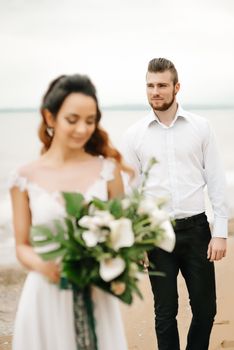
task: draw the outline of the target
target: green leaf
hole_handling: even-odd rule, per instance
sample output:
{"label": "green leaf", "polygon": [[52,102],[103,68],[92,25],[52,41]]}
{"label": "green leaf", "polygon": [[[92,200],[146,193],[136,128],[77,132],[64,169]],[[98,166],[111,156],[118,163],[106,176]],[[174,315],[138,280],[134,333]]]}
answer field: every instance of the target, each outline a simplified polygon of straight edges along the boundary
{"label": "green leaf", "polygon": [[82,237],[82,233],[85,231],[82,229],[75,229],[74,232],[74,237],[77,243],[80,243],[78,244],[84,247],[86,247],[86,245]]}
{"label": "green leaf", "polygon": [[116,219],[120,218],[123,214],[123,211],[121,203],[118,199],[114,199],[112,200],[111,200],[109,205],[109,209],[111,213]]}
{"label": "green leaf", "polygon": [[72,222],[69,218],[65,218],[65,222],[67,227],[67,231],[69,238],[72,242],[75,242],[74,231],[74,227]]}
{"label": "green leaf", "polygon": [[61,247],[57,249],[50,252],[45,253],[41,253],[40,256],[45,260],[54,260],[55,258],[63,256],[66,252],[67,251],[63,248]]}
{"label": "green leaf", "polygon": [[58,239],[63,240],[65,239],[64,235],[65,233],[65,229],[62,225],[62,224],[59,220],[55,220],[54,222],[56,230],[57,236]]}
{"label": "green leaf", "polygon": [[138,281],[135,281],[131,283],[130,287],[132,291],[132,293],[135,292],[141,300],[142,298],[143,300],[143,296],[139,288],[138,287],[138,283],[137,285]]}
{"label": "green leaf", "polygon": [[159,271],[153,271],[149,270],[148,273],[149,275],[154,276],[158,276],[165,277],[166,275],[167,274]]}
{"label": "green leaf", "polygon": [[42,247],[51,243],[53,241],[50,239],[45,239],[41,240],[31,239],[31,244],[35,247]]}
{"label": "green leaf", "polygon": [[36,226],[32,226],[30,230],[30,235],[32,239],[33,239],[39,236],[40,237],[44,236],[46,240],[47,239],[51,239],[53,238],[53,234],[51,230],[51,229],[48,228],[42,225],[34,225]]}
{"label": "green leaf", "polygon": [[67,253],[69,254],[69,253],[77,255],[81,253],[82,253],[82,247],[75,242],[71,242],[67,240],[68,241],[65,241],[61,242],[62,246],[67,249]]}
{"label": "green leaf", "polygon": [[82,214],[84,203],[84,196],[80,193],[75,193],[63,192],[63,197],[65,201],[65,205],[67,213],[72,216],[78,218],[79,218],[83,215]]}
{"label": "green leaf", "polygon": [[133,301],[133,298],[132,293],[130,289],[126,290],[123,294],[117,296],[114,294],[112,295],[115,295],[117,297],[123,302],[129,305],[131,305]]}
{"label": "green leaf", "polygon": [[108,206],[107,202],[99,199],[100,198],[94,197],[92,200],[92,204],[97,208],[101,210],[105,210],[109,207]]}
{"label": "green leaf", "polygon": [[83,288],[89,285],[93,282],[95,276],[97,276],[98,272],[99,265],[94,259],[90,258],[85,258],[87,259],[82,258],[81,260],[77,261],[63,261],[62,266],[62,275],[67,277],[69,281],[73,283],[79,288]]}

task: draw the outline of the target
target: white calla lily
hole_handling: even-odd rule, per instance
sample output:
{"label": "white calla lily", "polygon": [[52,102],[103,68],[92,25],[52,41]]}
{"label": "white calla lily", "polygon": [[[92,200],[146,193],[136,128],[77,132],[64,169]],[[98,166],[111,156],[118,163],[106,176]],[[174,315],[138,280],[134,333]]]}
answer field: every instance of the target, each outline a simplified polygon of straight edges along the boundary
{"label": "white calla lily", "polygon": [[87,228],[91,230],[94,230],[96,227],[93,221],[93,217],[86,215],[82,217],[78,222],[81,227]]}
{"label": "white calla lily", "polygon": [[114,216],[107,211],[101,210],[96,210],[94,213],[94,218],[93,216],[94,222],[97,222],[99,226],[108,226],[111,221],[115,219]]}
{"label": "white calla lily", "polygon": [[168,216],[167,212],[161,209],[156,208],[150,213],[151,225],[152,227],[156,226],[167,220],[168,220],[169,216]]}
{"label": "white calla lily", "polygon": [[94,230],[99,227],[104,226],[108,226],[111,221],[114,220],[114,216],[107,211],[104,211],[96,210],[94,214],[96,214],[94,216],[90,216],[86,215],[82,217],[79,221],[79,225],[82,227],[89,228],[87,229]]}
{"label": "white calla lily", "polygon": [[108,236],[110,232],[109,229],[103,229],[103,228],[99,230],[98,235],[98,242],[105,242],[107,238],[107,236]]}
{"label": "white calla lily", "polygon": [[157,246],[162,249],[168,252],[172,252],[175,246],[175,242],[176,240],[174,231],[171,223],[168,219],[167,221],[164,221],[160,226],[164,231],[163,237],[161,241],[157,243]]}
{"label": "white calla lily", "polygon": [[92,247],[96,246],[99,240],[98,238],[99,238],[97,233],[95,231],[91,231],[87,230],[82,233],[82,238],[84,239],[85,243],[87,246],[88,247]]}
{"label": "white calla lily", "polygon": [[124,271],[125,267],[125,263],[123,259],[119,257],[115,257],[117,258],[111,258],[105,259],[100,262],[100,267],[99,272],[101,277],[104,281],[108,282],[114,279],[118,276]]}
{"label": "white calla lily", "polygon": [[129,208],[131,204],[131,202],[129,198],[125,198],[121,200],[122,207],[124,210]]}
{"label": "white calla lily", "polygon": [[99,210],[95,212],[95,215],[97,215],[101,217],[107,222],[114,219],[114,216],[108,211],[103,210]]}
{"label": "white calla lily", "polygon": [[139,203],[138,210],[137,209],[138,214],[146,214],[150,215],[153,210],[158,209],[158,207],[157,203],[153,198],[149,197],[150,198],[145,198]]}
{"label": "white calla lily", "polygon": [[109,225],[111,232],[110,231],[110,236],[111,246],[112,246],[114,250],[118,250],[123,247],[130,247],[133,245],[134,241],[134,234],[132,230],[132,221],[127,218],[121,218],[117,220],[113,220]]}

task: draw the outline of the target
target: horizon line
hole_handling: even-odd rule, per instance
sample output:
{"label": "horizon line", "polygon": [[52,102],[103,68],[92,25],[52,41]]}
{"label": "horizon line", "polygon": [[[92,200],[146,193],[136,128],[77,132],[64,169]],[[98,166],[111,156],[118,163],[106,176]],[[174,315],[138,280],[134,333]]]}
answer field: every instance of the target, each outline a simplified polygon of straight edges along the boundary
{"label": "horizon line", "polygon": [[[101,110],[107,111],[130,110],[146,110],[150,109],[150,105],[138,104],[122,104],[118,105],[107,105],[101,106]],[[216,105],[212,104],[183,104],[183,108],[188,109],[196,109],[200,110],[201,109],[234,109],[234,105],[232,104],[229,105],[225,104],[220,104]],[[38,112],[40,108],[32,107],[0,107],[0,113],[19,113],[23,112],[27,113]]]}

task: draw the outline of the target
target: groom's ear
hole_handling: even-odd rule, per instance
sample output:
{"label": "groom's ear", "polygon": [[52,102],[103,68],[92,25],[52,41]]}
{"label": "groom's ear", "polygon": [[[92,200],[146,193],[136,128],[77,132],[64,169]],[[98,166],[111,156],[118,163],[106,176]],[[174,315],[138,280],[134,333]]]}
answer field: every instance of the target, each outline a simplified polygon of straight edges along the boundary
{"label": "groom's ear", "polygon": [[178,81],[175,85],[175,95],[179,92],[180,88],[180,84]]}
{"label": "groom's ear", "polygon": [[53,128],[55,127],[55,119],[53,115],[48,109],[44,109],[42,112],[43,117],[45,122],[48,127]]}

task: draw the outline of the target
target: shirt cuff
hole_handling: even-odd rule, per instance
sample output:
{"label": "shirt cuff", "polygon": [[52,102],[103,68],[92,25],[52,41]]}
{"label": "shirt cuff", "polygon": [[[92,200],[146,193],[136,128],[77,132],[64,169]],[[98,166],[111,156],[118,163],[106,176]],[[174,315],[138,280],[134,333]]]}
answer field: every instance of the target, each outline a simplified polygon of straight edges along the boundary
{"label": "shirt cuff", "polygon": [[215,218],[214,221],[212,233],[212,237],[223,238],[227,238],[228,236],[228,219],[226,218],[217,217],[219,218]]}

